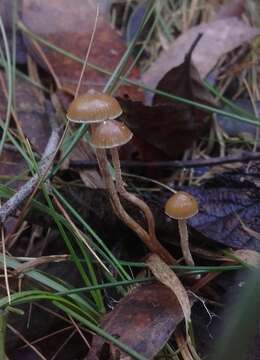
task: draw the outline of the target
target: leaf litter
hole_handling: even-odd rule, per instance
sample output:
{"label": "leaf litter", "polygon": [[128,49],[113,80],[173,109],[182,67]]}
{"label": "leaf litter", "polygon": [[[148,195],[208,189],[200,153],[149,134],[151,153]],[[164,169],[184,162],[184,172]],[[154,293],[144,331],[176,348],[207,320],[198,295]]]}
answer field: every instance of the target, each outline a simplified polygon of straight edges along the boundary
{"label": "leaf litter", "polygon": [[[192,56],[192,60],[199,73],[200,76],[203,80],[214,68],[221,56],[235,49],[244,43],[248,43],[260,34],[259,28],[255,28],[238,19],[235,17],[231,17],[210,22],[193,27],[178,37],[169,49],[161,54],[158,58],[145,73],[142,77],[142,80],[144,84],[152,88],[157,88],[158,83],[168,71],[182,63],[186,55],[199,34],[204,34],[194,50]],[[149,96],[146,103],[151,104],[151,100]]]}
{"label": "leaf litter", "polygon": [[[259,30],[232,16],[240,16],[243,10],[241,1],[234,1],[232,6],[222,8],[210,22],[196,26],[180,35],[168,51],[164,52],[143,76],[144,83],[153,88],[208,105],[215,106],[215,101],[203,85],[202,79],[213,70],[221,56],[259,35]],[[106,314],[100,322],[100,326],[113,336],[148,358],[154,358],[170,338],[176,327],[183,320],[189,321],[191,310],[187,293],[182,284],[170,269],[165,267],[152,255],[147,262],[154,274],[164,285],[158,282],[136,287],[118,303],[112,311]],[[233,254],[251,266],[257,266],[260,255],[254,250],[259,250],[258,236],[260,232],[259,223],[259,193],[257,183],[251,174],[238,174],[234,172],[215,176],[209,181],[202,181],[199,187],[192,186],[186,187],[200,201],[200,213],[189,222],[192,227],[209,240],[236,249]],[[125,154],[135,145],[142,154],[141,159],[177,159],[209,130],[213,120],[206,112],[167,99],[157,94],[145,106],[142,102],[142,93],[124,86],[117,94],[124,111],[122,119],[134,132],[134,144],[125,149]],[[94,12],[89,1],[72,3],[67,0],[59,0],[54,3],[49,1],[43,3],[38,0],[24,0],[21,19],[30,30],[56,45],[65,49],[82,58],[88,42]],[[37,101],[34,109],[33,105],[35,98],[30,88],[18,81],[17,115],[23,130],[37,152],[41,153],[48,138],[48,122],[44,122],[49,115],[44,106]],[[101,15],[96,40],[97,45],[90,61],[108,70],[112,71],[126,49],[119,36]],[[64,92],[61,96],[65,97],[68,89],[73,92],[78,79],[81,66],[73,61],[41,45],[42,50],[62,85],[58,92]],[[88,359],[98,359],[105,351],[116,358],[122,358],[113,345],[107,344],[99,336],[94,336],[91,349],[88,354]],[[101,89],[108,77],[88,68],[83,90],[94,87]],[[27,50],[41,67],[48,71],[49,69],[40,53],[31,42],[25,31],[23,37],[26,43]],[[84,154],[92,151],[83,141],[72,156],[73,159],[84,159]],[[86,187],[92,187],[91,180],[92,174],[87,170],[79,173]],[[20,162],[14,156],[15,169],[2,168],[4,173],[20,171]],[[13,157],[9,149],[5,149],[3,160],[5,164]],[[205,294],[214,300],[214,290],[209,284],[205,290]],[[102,182],[97,181],[95,170],[93,179],[96,188],[102,188]],[[192,46],[201,32],[203,35],[194,51]],[[138,77],[139,73],[136,68],[133,72],[134,79]],[[159,203],[163,196],[161,191],[158,195]],[[20,94],[20,87],[25,89],[25,94]],[[48,27],[45,23],[42,19],[48,19]],[[95,212],[100,211],[95,204]],[[93,152],[89,158],[94,159]],[[128,98],[121,97],[126,93]],[[91,21],[86,22],[87,16]],[[84,150],[80,154],[80,147]]]}

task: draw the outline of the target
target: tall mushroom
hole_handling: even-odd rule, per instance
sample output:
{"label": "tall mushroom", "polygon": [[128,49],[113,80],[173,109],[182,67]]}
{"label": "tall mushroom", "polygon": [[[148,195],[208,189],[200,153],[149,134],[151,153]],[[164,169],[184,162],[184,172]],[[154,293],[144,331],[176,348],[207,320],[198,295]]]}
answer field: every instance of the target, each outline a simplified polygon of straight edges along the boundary
{"label": "tall mushroom", "polygon": [[178,221],[178,226],[180,235],[181,247],[184,258],[187,265],[194,266],[194,261],[191,254],[189,246],[189,242],[187,224],[187,219],[188,219],[194,216],[198,213],[198,204],[195,198],[191,195],[185,192],[180,191],[172,195],[167,201],[165,205],[165,212],[169,217]]}
{"label": "tall mushroom", "polygon": [[[122,109],[116,99],[106,94],[95,93],[93,94],[86,94],[76,97],[69,106],[67,113],[68,120],[77,123],[91,124],[91,142],[96,148],[96,154],[102,176],[104,180],[111,199],[112,205],[116,213],[132,230],[136,232],[150,250],[156,253],[160,256],[168,263],[172,263],[174,260],[167,250],[162,246],[155,236],[153,216],[148,206],[141,200],[132,194],[129,193],[125,190],[121,176],[120,163],[118,155],[117,147],[124,144],[130,140],[132,136],[131,131],[124,125],[117,121],[113,120],[121,115]],[[116,190],[124,197],[139,207],[145,214],[148,224],[148,233],[133,219],[128,215],[122,206]],[[106,148],[110,148],[113,162],[115,168],[117,189],[115,187],[112,178],[108,169],[108,161],[106,153]],[[119,137],[115,142],[112,135],[115,131]],[[101,132],[100,139],[101,143],[97,143],[95,139]],[[103,129],[110,128],[110,132],[104,135]],[[113,143],[111,143],[111,138],[113,138]]]}
{"label": "tall mushroom", "polygon": [[130,193],[125,189],[121,174],[120,162],[118,152],[118,147],[123,145],[129,142],[134,134],[121,122],[114,120],[109,120],[101,123],[93,130],[90,142],[97,150],[97,152],[103,149],[110,150],[112,157],[112,161],[115,169],[116,187],[119,194],[138,207],[145,215],[148,225],[148,233],[134,220],[124,211],[124,214],[120,211],[119,217],[123,215],[123,220],[127,222],[128,226],[136,232],[144,242],[151,252],[155,252],[160,256],[168,263],[172,263],[174,259],[160,243],[156,237],[154,218],[149,206],[142,200]]}

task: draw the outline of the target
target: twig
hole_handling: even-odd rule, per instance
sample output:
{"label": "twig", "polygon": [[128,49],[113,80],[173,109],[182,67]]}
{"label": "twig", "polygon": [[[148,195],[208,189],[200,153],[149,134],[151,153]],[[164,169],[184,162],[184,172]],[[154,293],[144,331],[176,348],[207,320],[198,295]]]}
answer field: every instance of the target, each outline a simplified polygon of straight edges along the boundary
{"label": "twig", "polygon": [[18,192],[13,195],[10,199],[6,201],[0,209],[0,224],[5,222],[6,218],[14,212],[20,205],[34,190],[39,182],[44,180],[48,174],[53,161],[56,154],[56,150],[59,143],[60,137],[60,130],[55,121],[52,121],[52,132],[48,142],[41,160],[38,173],[36,174],[22,186]]}
{"label": "twig", "polygon": [[[169,161],[154,161],[150,162],[142,161],[127,161],[121,160],[121,167],[126,168],[144,168],[157,167],[171,169],[177,168],[176,169],[185,167],[188,168],[208,166],[213,166],[228,163],[243,162],[256,160],[260,160],[260,152],[254,152],[256,153],[249,152],[251,153],[244,153],[238,156],[237,155],[233,155],[221,157],[215,157],[207,159],[186,160],[182,161],[177,160]],[[89,168],[98,167],[97,161],[93,160],[70,160],[70,166],[76,168],[76,167],[83,168]]]}
{"label": "twig", "polygon": [[67,261],[69,257],[67,256],[69,255],[51,255],[49,256],[44,256],[37,258],[32,259],[20,265],[16,268],[14,272],[16,276],[19,276],[20,274],[36,268],[37,266],[48,263],[53,262],[58,262]]}

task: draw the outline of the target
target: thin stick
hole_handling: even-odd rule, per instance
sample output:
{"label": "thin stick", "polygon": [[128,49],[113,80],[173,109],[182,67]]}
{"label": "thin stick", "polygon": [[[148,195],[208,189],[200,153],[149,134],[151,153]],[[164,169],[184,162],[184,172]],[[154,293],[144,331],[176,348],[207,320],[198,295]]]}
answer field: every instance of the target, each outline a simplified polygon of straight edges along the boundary
{"label": "thin stick", "polygon": [[[233,155],[221,157],[214,157],[207,159],[181,160],[157,161],[150,161],[152,162],[144,161],[138,161],[120,160],[121,167],[126,168],[155,168],[178,169],[183,167],[188,168],[208,166],[212,166],[229,163],[243,162],[260,160],[260,152],[250,153],[252,152],[247,152],[237,156],[238,155]],[[98,166],[97,161],[93,160],[70,160],[70,166],[73,167],[92,168]]]}
{"label": "thin stick", "polygon": [[12,214],[21,204],[24,200],[34,192],[39,182],[44,181],[56,155],[60,137],[60,132],[59,128],[55,126],[52,131],[51,135],[45,149],[42,160],[41,160],[39,169],[39,173],[35,175],[22,186],[10,199],[6,201],[0,209],[0,224],[4,222],[8,216]]}
{"label": "thin stick", "polygon": [[80,88],[82,80],[87,64],[87,63],[90,53],[93,43],[96,30],[99,13],[99,6],[97,3],[96,11],[96,15],[93,30],[92,32],[90,41],[85,58],[82,68],[80,76],[75,93],[74,97],[75,99],[78,95]]}
{"label": "thin stick", "polygon": [[5,280],[6,288],[8,299],[9,304],[11,304],[11,298],[9,282],[8,278],[8,274],[6,260],[6,253],[5,242],[4,229],[5,228],[1,227],[1,236],[2,244],[3,258],[4,276]]}
{"label": "thin stick", "polygon": [[39,356],[39,358],[43,360],[47,360],[45,356],[42,355],[38,349],[34,346],[19,332],[13,327],[9,324],[7,324],[7,327],[15,334],[30,348]]}
{"label": "thin stick", "polygon": [[36,50],[42,59],[45,63],[49,71],[53,78],[58,89],[62,89],[62,86],[60,81],[52,65],[49,61],[47,57],[42,49],[38,43],[33,39],[31,39],[31,41]]}

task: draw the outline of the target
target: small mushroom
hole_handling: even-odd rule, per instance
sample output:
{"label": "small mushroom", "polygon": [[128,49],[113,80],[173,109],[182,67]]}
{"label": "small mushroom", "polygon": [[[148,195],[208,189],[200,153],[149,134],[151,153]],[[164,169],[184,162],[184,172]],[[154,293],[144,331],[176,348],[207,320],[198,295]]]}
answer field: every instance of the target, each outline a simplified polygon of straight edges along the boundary
{"label": "small mushroom", "polygon": [[198,204],[196,200],[193,196],[188,193],[180,191],[172,195],[167,201],[165,205],[165,212],[169,217],[178,221],[178,226],[180,235],[181,245],[182,252],[185,260],[186,264],[194,266],[194,262],[192,256],[190,252],[188,236],[187,222],[186,221],[190,218],[194,216],[198,213]]}
{"label": "small mushroom", "polygon": [[133,135],[131,131],[123,123],[116,120],[105,120],[98,126],[94,130],[91,136],[90,142],[94,147],[104,149],[111,149],[116,148],[123,145],[127,143],[131,140]]}

